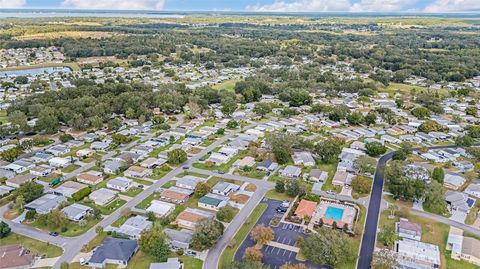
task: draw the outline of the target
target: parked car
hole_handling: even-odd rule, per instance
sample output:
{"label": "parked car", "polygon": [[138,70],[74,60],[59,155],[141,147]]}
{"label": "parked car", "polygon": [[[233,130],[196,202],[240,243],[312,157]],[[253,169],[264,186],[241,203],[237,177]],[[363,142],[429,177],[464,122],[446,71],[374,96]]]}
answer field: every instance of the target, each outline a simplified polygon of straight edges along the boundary
{"label": "parked car", "polygon": [[59,235],[58,232],[53,232],[53,231],[49,233],[50,236],[54,236],[55,237]]}

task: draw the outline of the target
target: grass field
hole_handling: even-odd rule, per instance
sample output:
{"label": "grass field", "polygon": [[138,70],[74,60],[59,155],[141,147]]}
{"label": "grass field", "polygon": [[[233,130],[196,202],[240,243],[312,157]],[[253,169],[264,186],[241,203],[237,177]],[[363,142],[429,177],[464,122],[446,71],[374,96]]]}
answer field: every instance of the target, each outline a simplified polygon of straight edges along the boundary
{"label": "grass field", "polygon": [[237,232],[232,240],[234,242],[233,246],[228,246],[230,247],[225,248],[221,255],[220,259],[218,263],[220,269],[233,261],[235,253],[248,235],[250,231],[263,213],[266,209],[268,205],[264,203],[260,203],[252,212],[242,226]]}
{"label": "grass field", "polygon": [[43,255],[47,258],[56,257],[62,255],[63,251],[60,247],[46,243],[27,237],[14,233],[10,233],[7,237],[0,239],[0,246],[10,245],[15,244],[21,244],[32,252],[36,254]]}
{"label": "grass field", "polygon": [[27,34],[20,36],[15,37],[15,39],[24,41],[29,40],[43,40],[47,39],[70,38],[90,38],[97,39],[105,37],[110,37],[116,34],[111,32],[91,31],[60,31],[58,32],[37,33],[33,34]]}
{"label": "grass field", "polygon": [[289,200],[289,201],[293,200],[293,198],[288,196],[288,195],[284,193],[280,193],[276,192],[273,188],[273,190],[269,190],[266,194],[265,197],[271,199],[283,201],[284,200]]}
{"label": "grass field", "polygon": [[222,82],[212,86],[212,88],[220,90],[223,89],[229,91],[234,91],[234,89],[236,82],[241,81],[241,79],[229,79],[231,80],[226,80]]}
{"label": "grass field", "polygon": [[1,68],[0,71],[12,71],[17,70],[34,69],[39,68],[58,67],[67,67],[71,69],[73,71],[80,71],[80,68],[77,63],[71,62],[69,63],[48,63],[40,64],[25,66],[17,66],[13,67]]}

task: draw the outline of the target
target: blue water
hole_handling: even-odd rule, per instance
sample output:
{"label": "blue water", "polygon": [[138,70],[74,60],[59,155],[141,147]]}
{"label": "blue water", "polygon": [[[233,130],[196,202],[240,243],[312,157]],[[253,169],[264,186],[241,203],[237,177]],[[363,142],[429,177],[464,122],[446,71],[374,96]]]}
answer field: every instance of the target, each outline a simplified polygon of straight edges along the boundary
{"label": "blue water", "polygon": [[331,219],[335,221],[341,221],[342,219],[343,214],[344,210],[339,208],[333,207],[328,207],[325,213],[325,218]]}
{"label": "blue water", "polygon": [[40,75],[46,72],[47,73],[49,74],[59,72],[67,73],[71,72],[71,69],[67,67],[46,67],[42,68],[22,69],[18,70],[0,71],[0,75],[6,75],[11,76],[9,75],[23,76],[34,75],[32,76]]}

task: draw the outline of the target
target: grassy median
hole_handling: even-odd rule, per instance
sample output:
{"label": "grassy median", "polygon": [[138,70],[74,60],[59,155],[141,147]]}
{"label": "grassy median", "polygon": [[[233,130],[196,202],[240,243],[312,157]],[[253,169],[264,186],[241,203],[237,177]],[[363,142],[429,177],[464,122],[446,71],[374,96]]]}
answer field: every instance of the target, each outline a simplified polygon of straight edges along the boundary
{"label": "grassy median", "polygon": [[242,243],[245,240],[249,233],[265,210],[267,209],[268,205],[264,203],[260,203],[252,212],[244,223],[234,236],[232,241],[234,245],[225,248],[221,255],[218,265],[218,268],[222,268],[233,261],[235,254]]}

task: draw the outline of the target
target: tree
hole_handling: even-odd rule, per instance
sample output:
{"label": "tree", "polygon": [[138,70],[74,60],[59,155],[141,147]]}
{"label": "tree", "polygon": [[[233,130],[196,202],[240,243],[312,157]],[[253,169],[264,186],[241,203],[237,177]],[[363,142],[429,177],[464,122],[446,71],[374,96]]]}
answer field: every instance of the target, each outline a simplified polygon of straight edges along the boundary
{"label": "tree", "polygon": [[426,186],[425,199],[423,205],[425,210],[429,212],[441,215],[445,215],[448,211],[447,206],[445,199],[445,191],[441,183],[436,181],[432,181],[429,185]]}
{"label": "tree", "polygon": [[363,123],[364,121],[364,116],[359,112],[351,112],[346,118],[349,124],[350,123],[352,125],[359,125]]}
{"label": "tree", "polygon": [[431,113],[431,112],[428,108],[422,107],[418,107],[411,110],[411,114],[418,118],[419,119],[426,119],[430,117]]}
{"label": "tree", "polygon": [[367,173],[372,174],[375,172],[376,168],[377,162],[374,158],[364,155],[363,156],[359,156],[354,162],[355,166],[363,173]]}
{"label": "tree", "polygon": [[367,144],[366,145],[366,153],[371,156],[373,157],[378,156],[384,154],[387,150],[387,148],[385,146],[378,142],[371,142]]}
{"label": "tree", "polygon": [[118,145],[125,144],[126,144],[132,141],[133,140],[129,137],[125,135],[121,134],[114,134],[110,137],[112,138],[112,142]]}
{"label": "tree", "polygon": [[40,184],[39,184],[32,181],[24,184],[14,191],[12,199],[16,199],[19,195],[23,197],[25,202],[28,203],[38,198],[43,195],[43,193],[44,187]]}
{"label": "tree", "polygon": [[389,227],[385,227],[382,231],[378,233],[378,239],[384,246],[388,247],[392,247],[394,244],[397,239],[398,241],[398,236],[393,227],[387,226]]}
{"label": "tree", "polygon": [[22,212],[23,212],[25,204],[25,200],[23,196],[22,195],[18,195],[15,200],[15,204],[18,209]]}
{"label": "tree", "polygon": [[337,161],[338,157],[341,152],[341,147],[331,138],[327,138],[327,139],[320,141],[315,147],[315,151],[318,155],[321,161],[325,163],[333,163]]}
{"label": "tree", "polygon": [[119,129],[122,125],[122,123],[120,119],[116,118],[115,118],[111,120],[107,123],[108,130],[109,129],[115,131]]}
{"label": "tree", "polygon": [[282,147],[276,147],[278,148],[273,148],[273,153],[275,156],[276,161],[280,164],[285,164],[291,161],[292,160],[291,156],[290,151],[288,148]]}
{"label": "tree", "polygon": [[14,162],[22,152],[18,147],[16,147],[4,151],[0,153],[0,157],[4,160],[10,162]]}
{"label": "tree", "polygon": [[262,116],[262,117],[271,112],[272,110],[272,108],[270,104],[266,103],[256,103],[254,107],[253,112],[254,112]]}
{"label": "tree", "polygon": [[274,234],[273,230],[269,227],[262,225],[264,224],[259,224],[254,227],[250,233],[251,238],[257,243],[257,246],[261,246],[273,240],[274,238]]}
{"label": "tree", "polygon": [[53,228],[57,228],[61,227],[66,223],[67,219],[64,213],[58,209],[55,209],[48,213],[46,218],[47,224],[49,227]]}
{"label": "tree", "polygon": [[217,135],[224,135],[225,133],[225,129],[221,128],[219,128],[216,132]]}
{"label": "tree", "polygon": [[196,197],[202,197],[204,196],[211,191],[211,187],[207,183],[201,182],[199,182],[196,186],[194,190],[194,193]]}
{"label": "tree", "polygon": [[36,215],[36,211],[32,210],[28,210],[25,216],[26,219],[28,220],[32,220],[34,219]]}
{"label": "tree", "polygon": [[406,155],[405,151],[401,150],[399,150],[395,151],[392,155],[392,160],[402,160],[402,161],[407,159],[407,153]]}
{"label": "tree", "polygon": [[468,131],[468,136],[469,136],[473,138],[480,138],[480,125],[471,125],[467,127],[464,129]]}
{"label": "tree", "polygon": [[55,113],[55,109],[51,107],[45,107],[40,111],[38,115],[38,119],[36,125],[37,130],[44,131],[48,133],[49,134],[53,134],[57,132],[59,127],[59,122],[58,118]]}
{"label": "tree", "polygon": [[8,115],[8,119],[12,125],[19,128],[19,130],[24,131],[28,130],[29,128],[28,123],[27,125],[28,120],[27,116],[21,111],[14,111]]}
{"label": "tree", "polygon": [[166,261],[171,252],[165,236],[161,229],[157,227],[143,232],[138,242],[141,250],[145,253],[153,257],[156,262]]}
{"label": "tree", "polygon": [[276,181],[275,190],[276,192],[281,193],[285,192],[285,184],[283,180],[278,180]]}
{"label": "tree", "polygon": [[228,121],[226,127],[230,129],[234,129],[238,128],[239,125],[237,121],[233,120],[229,120],[231,121]]}
{"label": "tree", "polygon": [[168,158],[168,162],[171,164],[176,165],[180,164],[184,162],[188,159],[187,153],[184,150],[180,149],[176,149],[169,151],[167,154]]}
{"label": "tree", "polygon": [[361,194],[369,194],[372,186],[372,181],[370,178],[363,176],[358,175],[354,177],[352,181],[352,187],[353,191],[358,193]]}
{"label": "tree", "polygon": [[295,197],[304,193],[306,193],[305,192],[300,185],[301,184],[297,181],[299,180],[291,179],[287,181],[285,185],[285,193],[291,197]]}
{"label": "tree", "polygon": [[373,254],[372,261],[372,267],[378,269],[388,269],[395,268],[398,266],[397,257],[398,256],[395,252],[388,249],[381,249],[377,251],[376,250]]}
{"label": "tree", "polygon": [[235,216],[237,212],[237,209],[229,205],[228,205],[219,209],[216,214],[216,218],[220,221],[227,222],[233,221],[232,220]]}
{"label": "tree", "polygon": [[263,256],[262,252],[258,249],[254,247],[249,247],[245,249],[245,253],[244,254],[243,259],[251,261],[258,261],[260,262],[262,260]]}
{"label": "tree", "polygon": [[435,167],[432,172],[432,179],[440,183],[441,184],[443,184],[445,176],[444,170],[440,167]]}
{"label": "tree", "polygon": [[11,229],[7,223],[3,221],[1,221],[0,224],[0,238],[4,238],[10,234],[11,230]]}
{"label": "tree", "polygon": [[370,112],[365,116],[364,120],[365,124],[370,125],[374,125],[376,122],[377,117],[376,113],[372,112]]}
{"label": "tree", "polygon": [[63,143],[67,142],[74,139],[72,135],[68,134],[63,134],[59,136],[60,141]]}
{"label": "tree", "polygon": [[455,140],[455,145],[465,147],[469,147],[473,145],[475,141],[474,140],[472,137],[468,136],[457,136]]}
{"label": "tree", "polygon": [[230,116],[237,108],[237,102],[232,98],[226,98],[221,101],[222,106],[221,110],[225,115]]}
{"label": "tree", "polygon": [[308,260],[320,265],[326,264],[335,267],[341,264],[344,264],[349,262],[356,258],[355,252],[352,247],[352,241],[343,231],[322,227],[318,229],[318,233],[310,236],[300,242],[300,250]]}
{"label": "tree", "polygon": [[468,115],[475,116],[477,116],[478,109],[474,106],[470,106],[465,109],[465,113]]}
{"label": "tree", "polygon": [[418,131],[421,132],[428,133],[432,132],[441,131],[443,130],[443,128],[438,122],[431,120],[426,120],[418,127]]}
{"label": "tree", "polygon": [[192,242],[191,244],[194,249],[197,249],[202,251],[209,248],[213,246],[223,233],[224,232],[224,228],[223,224],[215,220],[207,218],[203,218],[196,225],[192,238]]}

